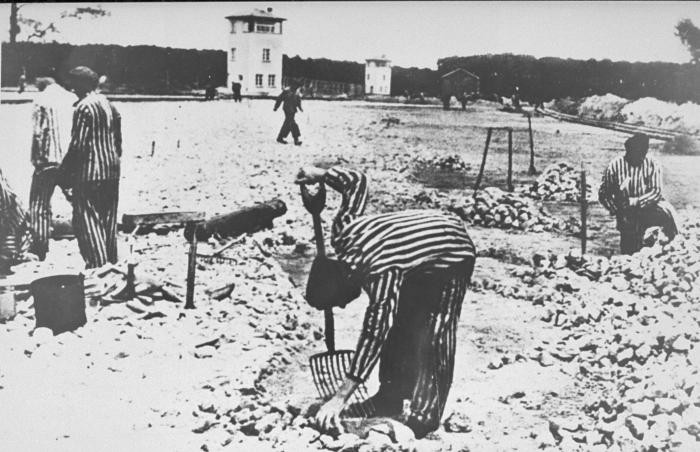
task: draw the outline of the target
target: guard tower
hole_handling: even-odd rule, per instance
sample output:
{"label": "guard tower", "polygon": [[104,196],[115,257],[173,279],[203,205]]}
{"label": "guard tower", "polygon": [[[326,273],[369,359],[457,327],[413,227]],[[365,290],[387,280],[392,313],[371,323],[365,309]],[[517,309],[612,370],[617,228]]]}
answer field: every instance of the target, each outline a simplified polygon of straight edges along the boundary
{"label": "guard tower", "polygon": [[384,95],[389,96],[391,93],[391,62],[384,54],[379,58],[366,59],[365,72],[365,95]]}
{"label": "guard tower", "polygon": [[235,82],[241,83],[241,94],[252,96],[263,96],[275,94],[282,88],[283,35],[282,24],[287,19],[273,15],[272,7],[265,10],[255,9],[251,11],[226,17],[230,23],[230,30],[227,51],[228,88]]}

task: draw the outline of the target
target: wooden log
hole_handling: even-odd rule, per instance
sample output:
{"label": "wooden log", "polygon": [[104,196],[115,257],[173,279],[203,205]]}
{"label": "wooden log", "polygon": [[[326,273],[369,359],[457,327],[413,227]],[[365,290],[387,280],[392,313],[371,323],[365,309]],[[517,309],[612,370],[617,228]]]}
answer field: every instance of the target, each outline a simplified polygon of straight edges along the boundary
{"label": "wooden log", "polygon": [[[255,232],[264,229],[272,228],[274,219],[285,214],[287,210],[285,203],[279,199],[273,199],[271,201],[260,203],[226,214],[215,216],[199,225],[196,234],[197,239],[201,241],[208,240],[212,235],[216,233],[223,237],[232,237],[247,233]],[[184,234],[186,239],[190,240],[194,231],[193,227],[189,226],[185,228]]]}

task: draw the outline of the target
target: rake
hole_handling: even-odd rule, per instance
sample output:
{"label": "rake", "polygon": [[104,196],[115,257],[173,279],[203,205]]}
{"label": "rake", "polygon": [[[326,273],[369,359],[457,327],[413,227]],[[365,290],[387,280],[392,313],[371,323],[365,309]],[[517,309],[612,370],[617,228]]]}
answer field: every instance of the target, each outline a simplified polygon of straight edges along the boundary
{"label": "rake", "polygon": [[[335,395],[343,383],[350,368],[354,354],[354,350],[335,350],[333,307],[324,310],[325,324],[325,343],[328,351],[312,355],[309,360],[313,380],[320,396],[325,401]],[[315,241],[318,255],[324,257],[326,255],[320,214],[325,206],[326,193],[324,184],[320,183],[316,194],[312,195],[305,184],[300,185],[302,200],[305,207],[312,216],[313,220]],[[343,412],[355,417],[370,417],[374,414],[375,409],[369,398],[367,390],[364,384],[360,384],[350,397],[353,402]]]}
{"label": "rake", "polygon": [[224,264],[233,265],[238,263],[238,259],[233,258],[220,255],[226,250],[230,248],[235,245],[239,241],[234,239],[230,241],[226,244],[219,248],[214,250],[212,254],[197,254],[197,257],[202,259],[205,262],[211,264],[215,263],[220,264]]}

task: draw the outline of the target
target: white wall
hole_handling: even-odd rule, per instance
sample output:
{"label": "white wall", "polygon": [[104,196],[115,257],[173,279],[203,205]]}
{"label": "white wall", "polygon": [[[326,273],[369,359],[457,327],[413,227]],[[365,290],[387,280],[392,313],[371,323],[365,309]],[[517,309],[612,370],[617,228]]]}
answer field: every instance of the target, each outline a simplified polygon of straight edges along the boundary
{"label": "white wall", "polygon": [[387,62],[385,66],[377,67],[374,61],[368,61],[365,66],[365,94],[391,95],[391,65]]}
{"label": "white wall", "polygon": [[[238,81],[238,74],[243,75],[241,94],[246,95],[275,95],[281,91],[282,85],[282,71],[283,35],[274,33],[242,32],[247,23],[238,20],[235,24],[236,33],[229,33],[229,44],[227,49],[228,89],[234,81]],[[263,87],[256,87],[255,74],[263,74]],[[265,48],[270,49],[270,62],[263,62],[263,52]],[[275,75],[275,83],[273,87],[268,86],[268,75]],[[231,61],[231,48],[236,48],[236,61]]]}

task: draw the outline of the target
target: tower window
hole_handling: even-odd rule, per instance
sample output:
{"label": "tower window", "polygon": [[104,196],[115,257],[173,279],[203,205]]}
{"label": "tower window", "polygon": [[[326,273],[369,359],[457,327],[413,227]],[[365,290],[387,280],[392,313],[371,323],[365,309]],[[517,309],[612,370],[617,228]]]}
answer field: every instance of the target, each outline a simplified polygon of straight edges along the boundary
{"label": "tower window", "polygon": [[235,61],[236,59],[236,48],[231,48],[230,59],[231,61]]}
{"label": "tower window", "polygon": [[256,31],[260,33],[273,33],[275,28],[274,24],[256,24]]}
{"label": "tower window", "polygon": [[262,88],[263,86],[263,75],[261,74],[256,74],[255,77],[255,83],[257,88]]}
{"label": "tower window", "polygon": [[366,79],[367,77],[367,80],[370,80],[370,75],[368,72]]}
{"label": "tower window", "polygon": [[274,74],[269,74],[268,77],[268,87],[273,88],[275,87],[275,78],[276,78]]}
{"label": "tower window", "polygon": [[270,62],[270,49],[268,48],[264,48],[262,51],[262,61],[265,62]]}

